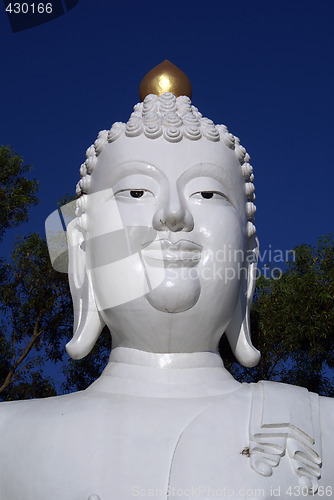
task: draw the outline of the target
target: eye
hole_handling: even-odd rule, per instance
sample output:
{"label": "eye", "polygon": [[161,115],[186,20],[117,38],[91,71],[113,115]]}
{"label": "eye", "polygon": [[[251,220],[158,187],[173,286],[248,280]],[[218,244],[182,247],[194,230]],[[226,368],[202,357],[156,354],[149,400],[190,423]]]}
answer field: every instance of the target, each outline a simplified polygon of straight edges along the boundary
{"label": "eye", "polygon": [[204,191],[200,193],[202,197],[202,198],[206,199],[210,199],[214,196],[214,192],[210,192]]}
{"label": "eye", "polygon": [[134,198],[141,198],[144,194],[144,190],[130,190],[130,196]]}
{"label": "eye", "polygon": [[155,196],[154,195],[152,191],[145,189],[121,189],[114,194],[114,196],[118,198],[120,197],[130,199],[132,198],[137,199],[141,199],[151,197]]}
{"label": "eye", "polygon": [[190,197],[190,198],[194,198],[198,200],[204,199],[207,200],[211,199],[215,199],[220,200],[218,199],[229,201],[227,197],[222,193],[218,191],[200,191],[193,193]]}

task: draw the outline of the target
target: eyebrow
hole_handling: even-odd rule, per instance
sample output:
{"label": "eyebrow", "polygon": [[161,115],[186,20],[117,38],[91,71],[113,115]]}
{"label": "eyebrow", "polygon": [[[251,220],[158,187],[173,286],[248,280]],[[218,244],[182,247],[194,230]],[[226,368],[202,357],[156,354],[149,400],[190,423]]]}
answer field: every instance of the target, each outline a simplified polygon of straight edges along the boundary
{"label": "eyebrow", "polygon": [[[207,162],[202,162],[197,164],[190,167],[187,171],[182,174],[178,180],[178,183],[185,185],[192,180],[197,177],[205,177],[213,179],[217,181],[222,185],[224,192],[223,191],[224,196],[231,205],[233,207],[236,209],[238,204],[238,195],[235,200],[233,194],[235,187],[234,183],[226,170],[219,166],[213,163]],[[232,197],[230,194],[232,191]]]}
{"label": "eyebrow", "polygon": [[220,182],[226,189],[233,188],[230,178],[222,168],[215,164],[203,162],[192,166],[179,177],[178,181],[182,183],[187,183],[196,177],[206,177],[214,179]]}
{"label": "eyebrow", "polygon": [[133,160],[129,161],[123,162],[112,168],[112,179],[114,184],[132,175],[145,175],[154,179],[158,181],[166,178],[162,171],[151,163],[141,160]]}

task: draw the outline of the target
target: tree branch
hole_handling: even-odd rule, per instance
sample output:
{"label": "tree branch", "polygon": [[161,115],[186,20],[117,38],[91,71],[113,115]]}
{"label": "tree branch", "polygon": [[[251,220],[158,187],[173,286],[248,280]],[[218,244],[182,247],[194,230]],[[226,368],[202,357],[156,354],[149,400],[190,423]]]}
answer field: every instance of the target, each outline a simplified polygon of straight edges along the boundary
{"label": "tree branch", "polygon": [[15,372],[17,368],[27,356],[30,352],[34,346],[38,338],[44,333],[45,329],[38,330],[41,320],[45,311],[46,310],[42,309],[39,314],[36,322],[34,327],[33,334],[30,341],[24,350],[19,358],[17,359],[8,373],[4,382],[0,387],[0,394],[9,386],[13,379]]}

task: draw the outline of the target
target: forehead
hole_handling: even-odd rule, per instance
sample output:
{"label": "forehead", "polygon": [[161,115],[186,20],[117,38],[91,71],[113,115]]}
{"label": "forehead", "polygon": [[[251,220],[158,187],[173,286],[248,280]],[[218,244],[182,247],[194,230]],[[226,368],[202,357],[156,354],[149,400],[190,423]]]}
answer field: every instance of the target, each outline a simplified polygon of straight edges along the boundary
{"label": "forehead", "polygon": [[227,188],[234,189],[241,184],[244,189],[244,184],[239,163],[233,151],[226,147],[221,141],[213,142],[205,138],[195,141],[184,139],[176,143],[167,142],[163,137],[156,139],[149,139],[144,136],[130,138],[123,135],[114,142],[106,145],[104,149],[98,158],[96,168],[92,176],[92,191],[104,189],[123,178],[136,173],[161,176],[171,182],[176,182],[182,177],[186,179],[195,177],[208,176],[219,176]]}

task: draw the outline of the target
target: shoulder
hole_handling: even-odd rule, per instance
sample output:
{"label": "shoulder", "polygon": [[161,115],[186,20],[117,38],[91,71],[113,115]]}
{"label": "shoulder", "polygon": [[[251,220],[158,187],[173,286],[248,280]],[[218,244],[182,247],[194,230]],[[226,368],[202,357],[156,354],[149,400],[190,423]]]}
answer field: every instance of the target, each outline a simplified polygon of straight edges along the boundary
{"label": "shoulder", "polygon": [[66,413],[75,411],[78,405],[76,403],[80,400],[84,402],[85,398],[84,391],[72,394],[41,399],[25,400],[6,402],[0,403],[0,435],[4,436],[8,430],[16,427],[20,429],[35,425],[42,420],[44,422],[57,420]]}
{"label": "shoulder", "polygon": [[329,417],[333,422],[334,416],[334,398],[333,398],[321,396],[319,398],[319,403],[322,415],[325,418]]}
{"label": "shoulder", "polygon": [[277,421],[285,415],[285,419],[289,414],[290,422],[294,421],[299,423],[303,429],[308,429],[312,435],[311,424],[313,424],[313,432],[315,432],[315,428],[319,428],[324,426],[333,429],[334,421],[334,398],[325,397],[309,391],[305,388],[297,386],[269,381],[262,381],[255,384],[249,384],[252,386],[253,404],[255,400],[261,401],[261,409],[268,420]]}
{"label": "shoulder", "polygon": [[[270,454],[269,448],[265,450],[266,445],[279,450],[271,456],[272,462],[275,458],[278,466],[281,457],[287,452],[293,469],[303,482],[299,484],[309,484],[316,490],[320,479],[327,484],[332,484],[334,436],[334,402],[331,398],[321,397],[301,387],[278,383],[262,381],[257,384],[252,384],[253,397],[250,424],[250,442],[251,462],[254,470],[259,470],[266,462],[266,452]],[[273,464],[268,463],[268,471]]]}
{"label": "shoulder", "polygon": [[[332,485],[334,474],[334,404],[334,399],[327,397],[319,397],[319,414],[320,430],[322,445],[322,452],[324,467],[324,480],[328,482],[326,484]],[[326,468],[326,464],[328,466],[330,463],[330,468]]]}
{"label": "shoulder", "polygon": [[[329,434],[330,434],[329,438],[331,438],[333,445],[334,449],[334,398],[319,396],[319,403],[320,423],[322,429],[327,429]],[[323,430],[322,433],[323,435]]]}
{"label": "shoulder", "polygon": [[[15,470],[11,464],[20,462],[23,471],[23,462],[27,460],[28,455],[24,450],[29,450],[29,457],[42,457],[45,464],[51,459],[46,450],[54,449],[64,440],[69,442],[72,433],[75,433],[80,421],[80,411],[87,413],[87,422],[93,414],[89,412],[89,400],[84,392],[42,399],[16,401],[10,402],[4,402],[0,404],[0,484],[7,480],[6,475],[14,480]],[[17,450],[21,450],[20,455]]]}

